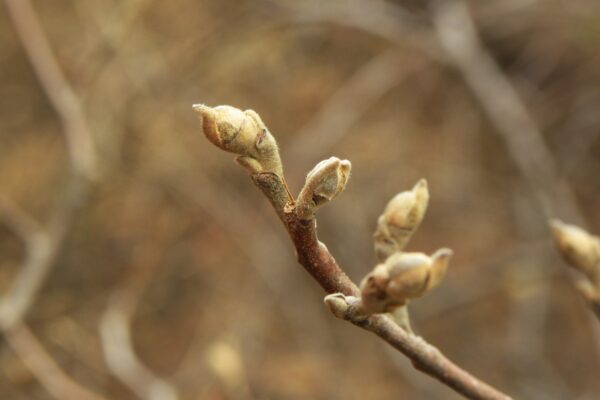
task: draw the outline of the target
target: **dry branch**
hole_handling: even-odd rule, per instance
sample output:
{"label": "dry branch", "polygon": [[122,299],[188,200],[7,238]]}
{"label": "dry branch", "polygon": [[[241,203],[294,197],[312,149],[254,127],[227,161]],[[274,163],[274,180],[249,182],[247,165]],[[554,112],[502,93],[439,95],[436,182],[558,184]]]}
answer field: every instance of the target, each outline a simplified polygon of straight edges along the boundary
{"label": "dry branch", "polygon": [[477,28],[469,12],[467,3],[461,0],[443,0],[432,2],[432,24],[409,12],[399,5],[380,1],[369,3],[368,7],[360,3],[332,1],[325,7],[313,7],[299,6],[289,8],[294,18],[301,22],[328,22],[359,29],[387,40],[401,47],[412,46],[432,60],[458,71],[466,86],[472,93],[504,142],[509,152],[534,194],[546,218],[562,214],[580,223],[584,220],[569,186],[560,176],[555,160],[538,127],[511,81],[481,42]]}

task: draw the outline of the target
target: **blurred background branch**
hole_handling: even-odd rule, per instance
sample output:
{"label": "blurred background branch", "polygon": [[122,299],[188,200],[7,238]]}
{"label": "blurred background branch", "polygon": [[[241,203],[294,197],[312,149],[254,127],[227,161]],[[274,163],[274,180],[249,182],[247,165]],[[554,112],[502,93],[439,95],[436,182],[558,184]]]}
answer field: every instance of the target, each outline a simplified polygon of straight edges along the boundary
{"label": "blurred background branch", "polygon": [[153,276],[160,255],[151,248],[141,246],[134,251],[132,263],[133,267],[120,285],[108,299],[108,305],[100,319],[99,330],[101,342],[107,365],[110,371],[142,399],[151,400],[174,400],[179,399],[177,393],[170,383],[159,377],[144,364],[137,356],[133,344],[130,325],[134,313],[143,291]]}
{"label": "blurred background branch", "polygon": [[26,326],[24,319],[33,304],[44,281],[54,263],[76,213],[84,202],[90,179],[96,175],[96,161],[89,129],[78,99],[66,81],[47,41],[29,1],[6,0],[5,5],[30,61],[45,92],[62,121],[64,133],[67,140],[69,162],[72,169],[61,200],[52,213],[47,227],[40,226],[20,208],[3,199],[1,215],[25,245],[25,259],[9,290],[0,300],[0,326],[8,342],[46,390],[57,398],[99,400],[103,397],[78,384],[61,369]]}

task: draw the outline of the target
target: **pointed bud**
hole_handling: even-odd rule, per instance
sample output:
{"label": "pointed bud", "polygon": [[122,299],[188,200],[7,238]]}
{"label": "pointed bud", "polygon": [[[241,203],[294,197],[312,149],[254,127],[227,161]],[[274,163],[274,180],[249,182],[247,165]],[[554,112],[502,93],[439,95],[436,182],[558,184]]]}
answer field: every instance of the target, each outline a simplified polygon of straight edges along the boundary
{"label": "pointed bud", "polygon": [[593,282],[600,287],[600,238],[592,235],[580,228],[574,225],[569,225],[557,220],[552,220],[550,223],[552,233],[555,243],[566,262],[572,267],[583,273]]}
{"label": "pointed bud", "polygon": [[211,143],[226,151],[241,155],[237,159],[238,163],[253,173],[266,172],[271,172],[283,176],[282,166],[276,141],[270,133],[257,113],[251,110],[244,111],[227,105],[219,106],[213,108],[200,104],[192,106],[200,115],[203,132]]}
{"label": "pointed bud", "polygon": [[440,249],[430,257],[422,253],[396,253],[391,256],[383,263],[376,266],[374,270],[365,277],[360,284],[362,304],[366,311],[372,313],[390,312],[396,308],[404,305],[411,299],[420,297],[438,285],[445,274],[452,251],[448,249]]}
{"label": "pointed bud", "polygon": [[381,262],[386,259],[394,253],[403,249],[419,226],[426,212],[429,198],[429,194],[426,180],[422,179],[411,190],[402,192],[395,196],[387,205],[383,213],[379,218],[377,228],[374,234],[374,240],[376,255]]}
{"label": "pointed bud", "polygon": [[299,218],[305,220],[313,218],[317,209],[333,199],[343,191],[350,176],[351,164],[348,160],[341,160],[335,156],[320,162],[307,174],[305,184],[298,197],[296,208],[296,212]]}

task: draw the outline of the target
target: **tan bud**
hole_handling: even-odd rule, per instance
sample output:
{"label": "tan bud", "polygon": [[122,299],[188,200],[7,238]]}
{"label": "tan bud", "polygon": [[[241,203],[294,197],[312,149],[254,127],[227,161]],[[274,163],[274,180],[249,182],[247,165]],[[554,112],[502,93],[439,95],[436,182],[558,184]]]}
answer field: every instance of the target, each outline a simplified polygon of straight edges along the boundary
{"label": "tan bud", "polygon": [[389,257],[385,262],[376,266],[374,270],[365,277],[361,283],[361,297],[364,309],[368,312],[373,313],[389,312],[400,306],[404,305],[411,299],[420,297],[440,283],[445,273],[452,251],[448,249],[440,249],[431,256],[421,253],[402,253],[398,252]]}
{"label": "tan bud", "polygon": [[296,213],[300,219],[309,219],[313,217],[317,209],[333,199],[343,191],[349,178],[351,169],[351,163],[347,160],[341,160],[335,156],[320,162],[307,174],[305,184],[298,197],[296,208]]}
{"label": "tan bud", "polygon": [[349,306],[345,296],[341,293],[336,293],[328,295],[324,298],[324,303],[328,308],[337,318],[344,319],[347,317],[347,313]]}
{"label": "tan bud", "polygon": [[197,104],[192,107],[200,114],[203,132],[213,144],[226,151],[241,155],[237,159],[238,163],[248,169],[251,173],[270,172],[282,176],[283,172],[277,144],[257,113],[251,110],[244,111],[227,105],[210,107],[201,104]]}
{"label": "tan bud", "polygon": [[374,234],[375,253],[381,262],[386,259],[394,253],[403,249],[419,226],[426,212],[429,199],[429,194],[426,180],[422,179],[411,190],[402,192],[395,196],[386,206],[383,213],[378,220],[377,228]]}
{"label": "tan bud", "polygon": [[572,267],[582,272],[593,282],[600,287],[600,238],[590,234],[584,230],[574,225],[566,224],[558,220],[550,221],[551,230],[555,243],[566,262]]}

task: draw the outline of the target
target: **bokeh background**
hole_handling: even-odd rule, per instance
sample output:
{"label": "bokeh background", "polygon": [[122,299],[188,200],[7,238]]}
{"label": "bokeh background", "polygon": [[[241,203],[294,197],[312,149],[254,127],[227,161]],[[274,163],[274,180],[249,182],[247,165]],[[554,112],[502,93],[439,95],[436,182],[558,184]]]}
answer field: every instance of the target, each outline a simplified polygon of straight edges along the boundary
{"label": "bokeh background", "polygon": [[[273,212],[242,170],[202,136],[192,103],[225,104],[257,110],[279,141],[289,186],[298,193],[307,171],[318,161],[333,155],[353,161],[353,175],[344,194],[319,212],[319,235],[352,278],[358,281],[375,265],[371,236],[378,216],[389,199],[423,177],[429,181],[431,199],[427,218],[407,248],[428,253],[445,245],[456,252],[443,285],[410,306],[415,329],[458,364],[520,399],[594,399],[600,397],[600,332],[549,239],[547,218],[558,217],[600,233],[600,3],[594,0],[490,0],[465,3],[414,1],[299,1],[141,0],[31,1],[41,28],[74,95],[66,113],[83,117],[83,126],[66,122],[32,64],[14,25],[16,0],[5,0],[0,10],[0,193],[4,206],[0,237],[0,291],[3,301],[26,266],[30,249],[13,228],[31,218],[60,240],[18,329],[8,330],[0,341],[0,398],[13,400],[62,398],[127,399],[459,399],[458,394],[414,370],[408,361],[371,335],[333,318],[322,304],[323,292],[295,262],[293,248]],[[72,155],[93,153],[96,159],[92,180],[72,175]],[[67,146],[66,132],[92,137],[93,150]],[[32,23],[25,14],[25,36],[31,40]]]}

